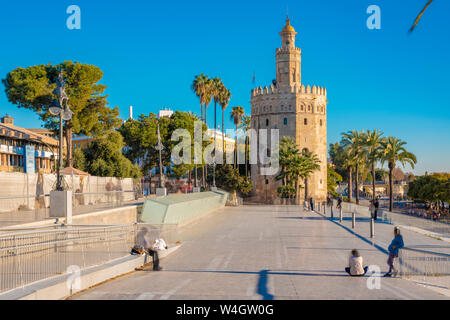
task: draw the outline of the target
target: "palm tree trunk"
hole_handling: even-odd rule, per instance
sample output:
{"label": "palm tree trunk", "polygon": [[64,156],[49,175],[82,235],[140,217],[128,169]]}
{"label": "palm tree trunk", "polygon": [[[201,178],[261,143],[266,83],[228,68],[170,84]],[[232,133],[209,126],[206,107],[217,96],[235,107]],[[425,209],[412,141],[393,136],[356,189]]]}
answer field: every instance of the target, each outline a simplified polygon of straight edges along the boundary
{"label": "palm tree trunk", "polygon": [[222,138],[223,150],[222,148],[223,163],[225,166],[226,162],[226,154],[225,143],[224,126],[224,109],[222,109]]}
{"label": "palm tree trunk", "polygon": [[349,177],[348,178],[348,199],[351,204],[352,201],[352,195],[353,191],[352,180],[353,180],[352,173],[352,167],[349,167],[348,170]]}
{"label": "palm tree trunk", "polygon": [[376,187],[376,183],[375,166],[375,162],[372,162],[372,178],[373,182],[372,180],[373,193],[372,198],[375,203],[376,197],[375,193]]}
{"label": "palm tree trunk", "polygon": [[235,158],[234,164],[234,168],[238,167],[237,166],[237,156],[238,138],[237,134],[238,126],[236,123],[236,138],[235,142],[234,155],[234,160]]}
{"label": "palm tree trunk", "polygon": [[247,165],[248,161],[248,136],[246,136],[245,147],[245,174],[247,178],[248,176],[248,163]]}
{"label": "palm tree trunk", "polygon": [[306,177],[304,181],[305,183],[305,200],[308,200],[308,180]]}
{"label": "palm tree trunk", "polygon": [[355,173],[356,195],[356,204],[359,204],[359,166],[360,165],[356,164]]}
{"label": "palm tree trunk", "polygon": [[203,123],[203,105],[201,102],[201,120]]}
{"label": "palm tree trunk", "polygon": [[391,211],[392,213],[393,207],[393,172],[394,167],[390,165],[389,168],[389,200],[390,198],[389,211]]}

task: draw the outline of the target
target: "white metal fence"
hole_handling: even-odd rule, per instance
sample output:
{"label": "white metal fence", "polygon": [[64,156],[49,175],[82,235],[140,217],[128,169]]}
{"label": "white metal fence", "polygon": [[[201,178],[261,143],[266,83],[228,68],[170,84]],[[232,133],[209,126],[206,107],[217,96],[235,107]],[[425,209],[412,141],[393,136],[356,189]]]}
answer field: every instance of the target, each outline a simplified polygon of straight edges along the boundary
{"label": "white metal fence", "polygon": [[[402,248],[399,253],[399,273],[402,277],[417,276],[429,277],[432,276],[450,276],[450,254],[436,251],[443,248],[441,247],[435,247],[425,246],[419,247],[414,247]],[[444,249],[448,249],[450,247],[444,247]]]}
{"label": "white metal fence", "polygon": [[0,234],[0,292],[5,292],[18,287],[22,287],[28,284],[55,276],[65,274],[70,266],[76,266],[81,269],[101,264],[111,260],[127,256],[136,242],[136,234],[145,227],[149,232],[148,238],[153,239],[157,237],[163,238],[167,243],[175,243],[179,241],[176,225],[128,224],[130,225],[104,226],[75,226],[77,225],[47,227],[24,231]]}

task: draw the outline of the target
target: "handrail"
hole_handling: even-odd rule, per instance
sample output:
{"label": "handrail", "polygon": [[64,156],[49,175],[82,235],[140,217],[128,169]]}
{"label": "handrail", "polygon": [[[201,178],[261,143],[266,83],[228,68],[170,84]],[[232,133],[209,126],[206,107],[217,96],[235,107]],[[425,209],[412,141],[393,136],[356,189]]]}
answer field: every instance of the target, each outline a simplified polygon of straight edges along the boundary
{"label": "handrail", "polygon": [[428,254],[432,255],[436,255],[450,258],[450,254],[446,254],[446,253],[430,251],[418,249],[413,248],[409,247],[404,247],[399,250],[406,250],[411,251]]}

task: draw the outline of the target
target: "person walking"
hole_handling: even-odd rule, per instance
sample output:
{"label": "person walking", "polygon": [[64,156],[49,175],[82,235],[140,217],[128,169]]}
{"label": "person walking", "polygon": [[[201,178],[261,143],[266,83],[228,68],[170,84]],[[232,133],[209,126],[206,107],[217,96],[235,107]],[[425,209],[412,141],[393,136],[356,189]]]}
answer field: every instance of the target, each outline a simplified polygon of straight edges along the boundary
{"label": "person walking", "polygon": [[363,259],[360,255],[358,251],[359,250],[353,249],[350,256],[349,261],[349,267],[346,267],[345,270],[349,275],[354,276],[363,276],[368,271],[368,267],[367,266],[363,268]]}
{"label": "person walking", "polygon": [[375,200],[374,204],[373,202],[374,208],[374,220],[377,220],[378,211],[379,207],[379,200],[378,196]]}
{"label": "person walking", "polygon": [[391,277],[393,270],[396,274],[396,271],[394,267],[394,259],[398,257],[399,251],[400,249],[404,247],[404,243],[402,235],[400,234],[400,230],[397,226],[394,229],[394,238],[388,248],[389,253],[389,257],[387,262],[389,267],[389,271],[383,276],[386,277]]}
{"label": "person walking", "polygon": [[375,208],[373,200],[370,201],[369,209],[371,217],[372,218],[374,219],[375,213]]}
{"label": "person walking", "polygon": [[314,202],[312,197],[310,197],[310,205],[311,211],[314,211]]}
{"label": "person walking", "polygon": [[337,208],[340,209],[342,208],[342,202],[343,200],[342,195],[339,195],[337,202]]}

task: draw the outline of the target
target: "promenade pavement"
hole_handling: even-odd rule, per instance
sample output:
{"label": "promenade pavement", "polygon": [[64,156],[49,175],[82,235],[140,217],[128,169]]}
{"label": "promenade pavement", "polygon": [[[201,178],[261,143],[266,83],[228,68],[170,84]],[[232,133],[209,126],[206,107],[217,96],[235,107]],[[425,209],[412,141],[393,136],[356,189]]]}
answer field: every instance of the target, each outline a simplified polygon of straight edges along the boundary
{"label": "promenade pavement", "polygon": [[[357,248],[363,257],[365,265],[379,265],[382,273],[387,271],[387,255],[384,251],[392,238],[393,226],[377,222],[376,240],[370,241],[368,224],[360,221],[355,230],[351,231],[351,220],[347,217],[341,225],[317,213],[304,211],[299,206],[242,206],[225,208],[179,231],[183,245],[178,251],[164,260],[162,272],[138,271],[73,296],[72,299],[155,299],[159,300],[172,299],[234,299],[238,300],[253,299],[369,299],[449,299],[449,297],[413,282],[399,278],[382,278],[380,273],[373,277],[350,277],[344,272],[351,249]],[[422,244],[442,246],[442,242],[410,231],[404,231],[405,245]],[[375,279],[380,281],[380,289],[369,289],[367,284]]]}

